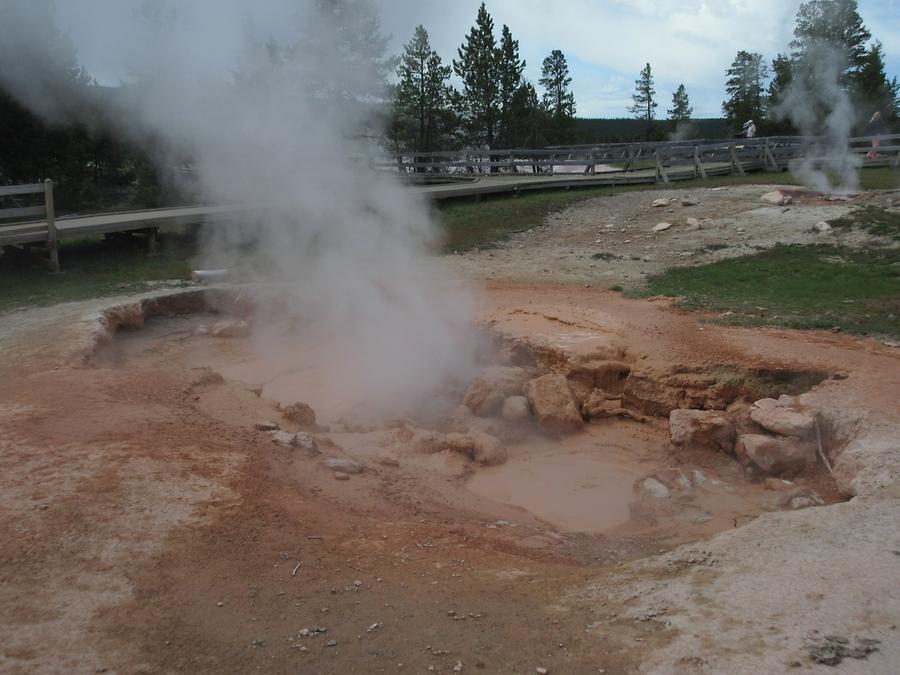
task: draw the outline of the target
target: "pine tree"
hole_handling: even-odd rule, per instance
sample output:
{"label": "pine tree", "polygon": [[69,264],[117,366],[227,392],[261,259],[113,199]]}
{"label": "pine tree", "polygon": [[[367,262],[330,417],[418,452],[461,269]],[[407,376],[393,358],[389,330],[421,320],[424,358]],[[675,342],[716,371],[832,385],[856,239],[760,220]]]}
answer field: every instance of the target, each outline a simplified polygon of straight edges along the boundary
{"label": "pine tree", "polygon": [[733,128],[738,128],[746,121],[752,119],[758,122],[765,117],[766,103],[763,86],[768,74],[768,70],[761,54],[740,50],[727,71],[726,92],[728,97],[722,104],[723,113]]}
{"label": "pine tree", "polygon": [[692,117],[693,109],[690,104],[688,95],[683,84],[680,84],[673,95],[672,104],[672,108],[667,110],[668,118],[672,121],[676,123],[688,121]]}
{"label": "pine tree", "polygon": [[441,129],[447,119],[449,96],[449,89],[446,83],[450,76],[451,67],[443,65],[440,55],[431,48],[428,32],[420,24],[415,30],[413,38],[405,45],[397,73],[399,79],[394,100],[395,124],[399,141],[405,141],[403,149],[412,149],[417,152],[437,151]]}
{"label": "pine tree", "polygon": [[767,108],[769,115],[765,122],[766,133],[790,134],[797,133],[789,119],[772,119],[778,117],[777,110],[782,102],[787,88],[792,81],[794,64],[786,54],[778,54],[772,62],[771,67],[772,78],[769,84],[767,92]]}
{"label": "pine tree", "polygon": [[542,104],[533,85],[527,81],[522,83],[513,96],[510,106],[510,128],[509,132],[512,147],[541,148],[546,144],[549,123],[547,110]]}
{"label": "pine tree", "polygon": [[646,124],[646,133],[648,137],[650,133],[653,120],[655,116],[655,109],[659,106],[654,97],[656,93],[653,81],[651,67],[648,62],[640,73],[639,79],[635,80],[635,91],[632,96],[633,104],[627,109],[633,114],[636,119],[643,120]]}
{"label": "pine tree", "polygon": [[554,116],[574,118],[575,108],[575,99],[570,87],[572,81],[565,56],[560,50],[553,50],[542,62],[542,73],[539,83],[544,89],[543,100],[544,105]]}
{"label": "pine tree", "polygon": [[551,126],[549,130],[552,142],[559,144],[573,141],[574,131],[575,99],[570,87],[572,81],[565,56],[560,50],[553,50],[542,62],[542,75],[538,82],[544,89],[542,102],[550,117]]}
{"label": "pine tree", "polygon": [[840,51],[844,59],[844,78],[847,83],[851,82],[864,64],[867,52],[866,43],[871,38],[871,34],[864,24],[858,10],[857,0],[809,0],[800,5],[797,13],[793,39],[790,44],[792,50],[792,57],[795,61],[803,59],[810,49],[817,45],[825,44]]}
{"label": "pine tree", "polygon": [[883,48],[880,42],[876,41],[871,46],[856,76],[854,91],[858,100],[864,106],[866,117],[879,110],[886,119],[891,120],[896,117],[895,93],[894,89],[896,83],[889,80],[885,72],[883,53]]}
{"label": "pine tree", "polygon": [[482,2],[478,12],[475,24],[458,50],[458,60],[453,60],[453,71],[462,79],[463,87],[459,99],[472,139],[476,142],[485,144],[490,148],[494,147],[501,115],[501,103],[496,40],[493,33],[493,21]]}
{"label": "pine tree", "polygon": [[502,25],[500,47],[496,54],[499,83],[500,128],[498,133],[500,144],[509,147],[513,145],[510,128],[512,121],[512,99],[522,84],[522,75],[526,65],[525,61],[519,59],[519,41],[514,40],[508,26]]}

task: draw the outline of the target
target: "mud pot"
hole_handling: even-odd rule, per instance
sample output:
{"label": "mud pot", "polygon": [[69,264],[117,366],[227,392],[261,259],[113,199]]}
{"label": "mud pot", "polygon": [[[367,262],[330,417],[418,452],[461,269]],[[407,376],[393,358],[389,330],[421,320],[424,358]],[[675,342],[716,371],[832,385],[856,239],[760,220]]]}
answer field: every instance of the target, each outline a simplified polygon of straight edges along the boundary
{"label": "mud pot", "polygon": [[[192,291],[119,304],[73,322],[53,348],[40,347],[49,315],[5,338],[19,368],[29,370],[21,388],[2,396],[6,512],[28,514],[2,523],[17,543],[4,554],[19,580],[4,591],[6,646],[0,665],[11,672],[177,672],[301,669],[305,672],[535,672],[705,672],[697,658],[721,671],[742,672],[733,650],[697,646],[696,637],[723,617],[738,627],[728,600],[716,614],[697,616],[692,599],[707,584],[724,583],[764,541],[775,550],[785,542],[765,530],[784,518],[807,518],[796,539],[819,538],[816,512],[852,522],[858,500],[884,489],[888,460],[865,456],[889,429],[897,406],[882,395],[895,384],[897,355],[874,342],[839,336],[705,326],[665,305],[569,287],[497,284],[489,288],[479,317],[483,340],[477,368],[402,414],[385,417],[348,394],[346,375],[361,367],[336,346],[303,340],[303,318],[286,311],[260,319],[260,289]],[[832,632],[851,641],[849,661],[869,666],[888,663],[893,648],[885,621],[838,620],[809,610],[810,589],[795,611],[769,612],[764,620],[787,635],[766,653],[774,670],[817,661],[809,654],[846,643],[814,642]],[[884,542],[858,544],[823,571],[816,553],[796,578],[772,577],[772,594],[845,573]],[[888,575],[864,597],[897,595]],[[35,649],[35,634],[45,635],[47,649]],[[751,597],[762,591],[730,580]],[[58,593],[67,596],[66,609],[52,604]]]}

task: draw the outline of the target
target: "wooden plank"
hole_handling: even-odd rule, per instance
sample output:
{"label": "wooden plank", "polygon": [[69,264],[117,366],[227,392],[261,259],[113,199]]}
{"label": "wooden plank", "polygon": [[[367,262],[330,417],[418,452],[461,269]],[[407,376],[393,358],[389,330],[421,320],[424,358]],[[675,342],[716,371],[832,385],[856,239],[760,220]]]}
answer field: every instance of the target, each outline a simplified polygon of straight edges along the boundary
{"label": "wooden plank", "polygon": [[695,167],[704,180],[707,178],[707,174],[702,162],[701,159],[698,146],[694,146],[694,161]]}
{"label": "wooden plank", "polygon": [[[45,212],[45,206],[33,206],[31,207],[16,207],[0,209],[0,219],[20,218],[34,215],[43,216]],[[1,223],[0,227],[4,227]]]}
{"label": "wooden plank", "polygon": [[54,272],[60,272],[57,230],[55,220],[55,211],[52,180],[48,179],[44,181],[45,206],[47,219],[47,243],[51,267]]}
{"label": "wooden plank", "polygon": [[24,194],[32,194],[44,192],[44,188],[43,184],[24,184],[22,185],[10,185],[0,186],[0,197],[5,196],[10,196]]}

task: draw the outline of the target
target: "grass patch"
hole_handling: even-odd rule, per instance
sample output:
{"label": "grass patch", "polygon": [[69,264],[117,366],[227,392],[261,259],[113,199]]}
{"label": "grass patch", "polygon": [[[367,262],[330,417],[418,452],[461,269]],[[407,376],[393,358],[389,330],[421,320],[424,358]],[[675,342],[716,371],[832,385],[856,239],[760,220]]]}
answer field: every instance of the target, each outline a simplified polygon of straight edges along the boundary
{"label": "grass patch", "polygon": [[160,235],[160,255],[151,257],[146,254],[144,243],[140,238],[105,241],[99,238],[87,238],[62,243],[60,247],[62,270],[59,274],[52,274],[36,259],[21,253],[9,253],[0,260],[0,312],[28,306],[37,306],[145,290],[148,281],[185,280],[190,278],[190,259],[195,253],[195,240],[188,235],[168,233]]}
{"label": "grass patch", "polygon": [[678,296],[682,307],[712,312],[731,312],[717,320],[727,324],[746,325],[769,325],[808,329],[840,329],[853,334],[900,337],[900,248],[858,250],[832,246],[780,245],[755,254],[693,267],[675,268],[649,278],[647,288],[634,293],[641,296],[656,295]]}
{"label": "grass patch", "polygon": [[855,210],[844,216],[828,221],[833,227],[844,228],[858,227],[873,235],[887,237],[900,242],[900,213],[888,210],[882,207],[869,205],[862,208]]}

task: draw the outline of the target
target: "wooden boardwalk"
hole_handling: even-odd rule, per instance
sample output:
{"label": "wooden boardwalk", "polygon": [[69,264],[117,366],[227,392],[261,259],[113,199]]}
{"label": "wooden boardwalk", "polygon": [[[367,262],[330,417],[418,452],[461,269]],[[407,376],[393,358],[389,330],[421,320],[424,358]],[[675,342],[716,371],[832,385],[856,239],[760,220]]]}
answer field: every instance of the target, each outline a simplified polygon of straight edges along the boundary
{"label": "wooden boardwalk", "polygon": [[[742,174],[748,171],[786,169],[790,160],[816,151],[807,139],[796,137],[776,137],[741,140],[606,144],[565,148],[417,153],[399,156],[390,161],[368,161],[373,170],[394,171],[425,199],[435,201],[544,190],[665,183],[717,175]],[[214,224],[238,219],[253,206],[223,205],[178,207],[54,218],[51,181],[40,184],[20,186],[0,186],[0,198],[45,193],[44,203],[25,207],[20,201],[5,210],[9,217],[46,214],[44,220],[0,223],[0,247],[20,245],[46,245],[52,266],[58,270],[57,241],[101,234],[136,232],[146,233],[152,247],[159,227],[169,225]],[[881,136],[880,158],[862,162],[866,165],[900,165],[900,135]],[[872,136],[850,139],[850,151],[863,156],[871,147]],[[812,158],[826,167],[832,157]]]}

